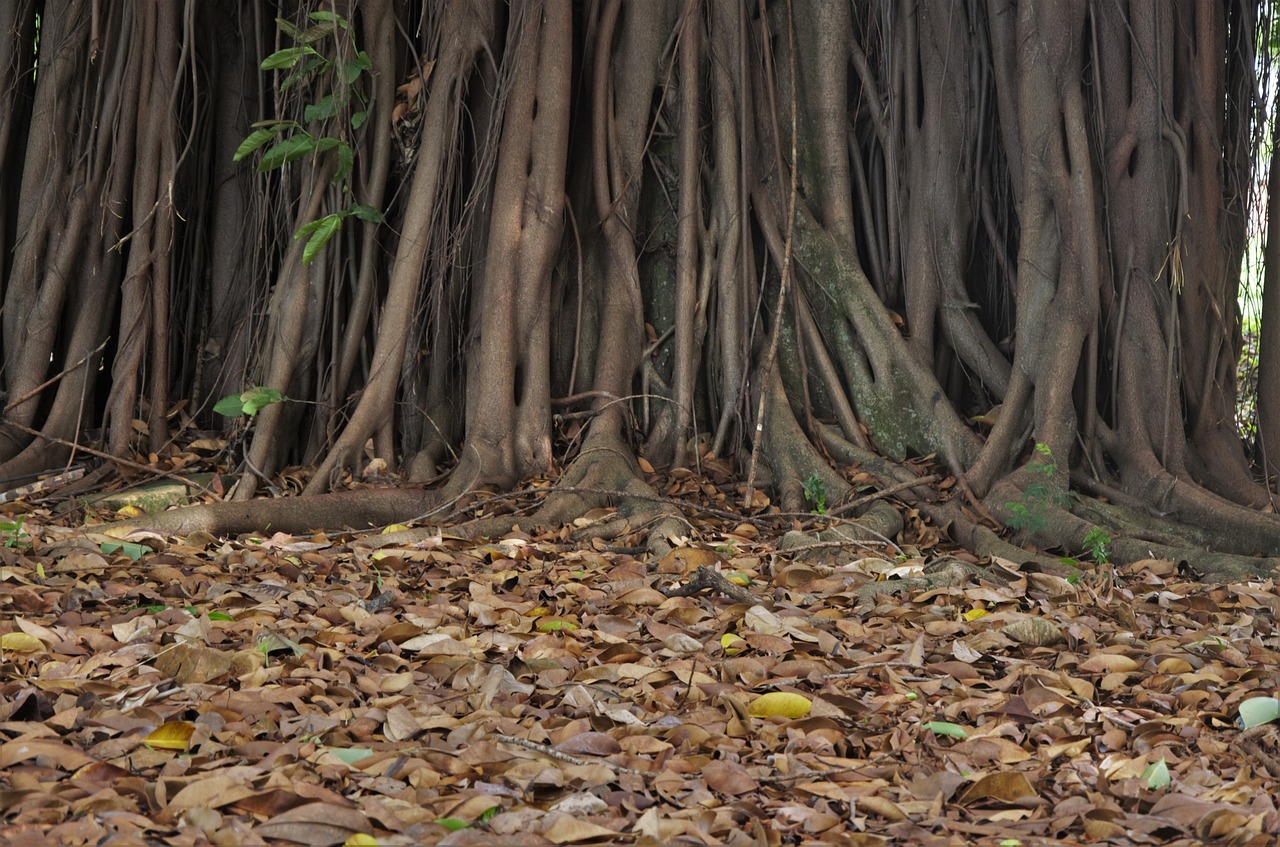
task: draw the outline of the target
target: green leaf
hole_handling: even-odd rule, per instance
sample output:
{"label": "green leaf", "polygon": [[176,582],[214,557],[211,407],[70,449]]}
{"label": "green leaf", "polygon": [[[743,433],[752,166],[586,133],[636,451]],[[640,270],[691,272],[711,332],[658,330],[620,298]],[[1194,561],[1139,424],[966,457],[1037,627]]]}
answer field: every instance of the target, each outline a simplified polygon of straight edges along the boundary
{"label": "green leaf", "polygon": [[1280,699],[1273,697],[1257,697],[1240,702],[1238,723],[1244,730],[1280,719]]}
{"label": "green leaf", "polygon": [[561,619],[548,619],[538,623],[536,628],[541,632],[552,632],[576,630],[578,627],[574,622]]}
{"label": "green leaf", "polygon": [[326,120],[334,116],[340,109],[342,105],[342,99],[333,94],[328,94],[317,103],[306,106],[304,110],[304,119],[309,122]]}
{"label": "green leaf", "polygon": [[301,226],[294,234],[294,239],[297,240],[310,235],[316,231],[324,222],[328,216],[311,221]]}
{"label": "green leaf", "polygon": [[233,155],[233,161],[240,161],[278,135],[279,129],[257,129],[244,139]]}
{"label": "green leaf", "polygon": [[208,614],[209,621],[235,621],[234,617],[226,613],[217,611],[213,611]]}
{"label": "green leaf", "polygon": [[342,69],[341,75],[344,83],[347,87],[353,86],[365,70],[357,64],[352,62],[345,65]]}
{"label": "green leaf", "polygon": [[254,415],[261,409],[287,399],[280,391],[272,388],[261,386],[256,386],[244,392],[240,396],[244,413],[250,416]]}
{"label": "green leaf", "polygon": [[1161,758],[1158,762],[1153,763],[1146,768],[1140,777],[1146,780],[1149,789],[1154,790],[1164,789],[1170,786],[1171,782],[1171,777],[1165,759]]}
{"label": "green leaf", "polygon": [[373,68],[371,60],[367,52],[361,50],[356,53],[356,58],[352,61],[352,65],[362,70],[371,72]]}
{"label": "green leaf", "polygon": [[929,730],[938,735],[951,737],[963,740],[968,737],[967,731],[962,727],[955,723],[939,721],[934,721],[923,724],[923,728]]}
{"label": "green leaf", "polygon": [[450,831],[453,832],[468,828],[472,825],[464,820],[450,817],[438,819],[434,822]]}
{"label": "green leaf", "polygon": [[106,555],[110,555],[118,551],[121,552],[132,561],[138,561],[145,553],[152,552],[152,548],[141,544],[130,542],[105,542],[100,545],[101,552]]}
{"label": "green leaf", "polygon": [[338,163],[332,183],[336,185],[344,181],[350,174],[354,166],[354,155],[350,146],[344,143],[340,143],[336,148]]}
{"label": "green leaf", "polygon": [[257,121],[250,124],[251,128],[270,128],[278,131],[287,128],[301,128],[297,121],[276,119],[269,119],[267,120]]}
{"label": "green leaf", "polygon": [[274,20],[277,26],[285,35],[296,41],[301,40],[303,32],[291,22],[283,18],[278,17]]}
{"label": "green leaf", "polygon": [[304,78],[327,66],[328,60],[316,54],[313,58],[309,59],[300,67],[295,70],[281,82],[280,87],[281,91],[286,90],[299,81]]}
{"label": "green leaf", "polygon": [[362,110],[363,111],[358,111],[352,114],[351,119],[351,125],[353,129],[358,129],[367,121],[367,112]]}
{"label": "green leaf", "polygon": [[314,11],[308,16],[313,20],[332,23],[337,25],[345,29],[350,30],[350,24],[345,18],[330,11]]}
{"label": "green leaf", "polygon": [[342,748],[325,747],[321,748],[324,752],[337,758],[349,766],[353,765],[357,762],[372,755],[374,751],[370,748]]}
{"label": "green leaf", "polygon": [[286,163],[303,157],[312,153],[316,147],[317,141],[311,136],[304,133],[292,135],[276,144],[264,153],[262,160],[259,165],[259,170],[265,172],[281,166]]}
{"label": "green leaf", "polygon": [[332,214],[320,219],[320,224],[311,235],[303,250],[302,263],[306,265],[311,263],[317,255],[339,230],[344,216],[337,214]]}
{"label": "green leaf", "polygon": [[228,417],[238,417],[244,413],[244,408],[239,394],[232,394],[221,399],[214,405],[213,410],[218,414]]}
{"label": "green leaf", "polygon": [[364,204],[354,204],[348,210],[351,215],[363,221],[371,223],[381,223],[384,219],[382,213],[374,207]]}
{"label": "green leaf", "polygon": [[272,631],[266,631],[258,636],[257,649],[265,655],[277,652],[290,652],[296,657],[300,657],[306,654],[307,650],[298,643],[287,637]]}
{"label": "green leaf", "polygon": [[260,63],[260,70],[272,70],[284,68],[291,68],[309,52],[316,52],[310,48],[302,46],[281,49],[271,54]]}
{"label": "green leaf", "polygon": [[305,43],[310,44],[320,41],[334,34],[337,28],[331,23],[322,23],[308,27],[303,33],[300,40]]}

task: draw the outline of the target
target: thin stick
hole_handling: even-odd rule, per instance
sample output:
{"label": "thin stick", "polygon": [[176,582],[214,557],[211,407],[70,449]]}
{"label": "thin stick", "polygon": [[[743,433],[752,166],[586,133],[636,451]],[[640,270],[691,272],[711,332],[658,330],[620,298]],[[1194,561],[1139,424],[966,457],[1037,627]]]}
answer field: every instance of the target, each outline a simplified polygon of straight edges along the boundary
{"label": "thin stick", "polygon": [[50,386],[84,365],[89,358],[101,352],[109,341],[109,337],[101,343],[98,347],[81,357],[78,361],[29,391],[23,395],[11,401],[2,410],[7,412],[24,403]]}
{"label": "thin stick", "polygon": [[902,491],[924,484],[928,484],[940,480],[937,474],[931,474],[920,478],[895,484],[830,510],[829,516],[838,516],[857,509],[874,501],[892,496]]}
{"label": "thin stick", "polygon": [[[920,670],[920,666],[904,661],[886,661],[861,664],[857,669],[820,675],[815,680],[824,682],[857,677],[866,674],[869,669],[884,667],[900,667]],[[760,683],[755,687],[773,687],[787,685],[793,685],[801,682],[810,681],[813,677],[789,677]],[[930,677],[911,677],[910,680],[926,680]]]}
{"label": "thin stick", "polygon": [[634,775],[650,780],[654,774],[614,764],[604,760],[595,760],[580,758],[566,754],[552,747],[525,739],[496,732],[494,736],[499,742],[513,744],[555,759],[576,765],[589,765],[598,764],[607,767],[616,772]]}
{"label": "thin stick", "polygon": [[198,490],[205,490],[207,486],[176,473],[161,470],[152,466],[139,463],[54,436],[49,435],[17,423],[9,421],[7,425],[31,435],[59,445],[78,450],[101,459],[119,464],[141,472],[146,473],[179,481]]}
{"label": "thin stick", "polygon": [[667,597],[688,597],[695,596],[705,589],[717,591],[738,603],[750,606],[772,606],[771,602],[759,598],[746,589],[729,581],[726,577],[714,570],[705,566],[698,566],[692,578],[684,585],[660,591]]}

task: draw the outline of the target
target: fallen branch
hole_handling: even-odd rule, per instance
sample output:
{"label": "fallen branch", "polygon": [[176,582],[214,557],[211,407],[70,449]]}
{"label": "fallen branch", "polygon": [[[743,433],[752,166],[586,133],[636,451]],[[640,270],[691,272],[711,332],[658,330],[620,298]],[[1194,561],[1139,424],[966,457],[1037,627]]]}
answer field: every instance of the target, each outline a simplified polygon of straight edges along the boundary
{"label": "fallen branch", "polygon": [[4,503],[30,495],[45,492],[72,482],[79,479],[85,475],[86,467],[81,466],[53,476],[35,482],[0,494],[0,503]]}
{"label": "fallen branch", "polygon": [[605,760],[595,759],[586,759],[566,754],[550,746],[514,736],[498,733],[494,737],[501,742],[513,744],[555,759],[576,765],[587,765],[600,764],[616,772],[639,776],[646,779],[651,779],[654,774],[647,772],[614,764]]}
{"label": "fallen branch", "polygon": [[716,591],[739,603],[754,606],[758,605],[768,607],[773,606],[771,601],[757,597],[749,591],[731,582],[716,570],[705,566],[698,566],[692,578],[684,585],[662,590],[661,593],[668,597],[692,597],[706,590]]}

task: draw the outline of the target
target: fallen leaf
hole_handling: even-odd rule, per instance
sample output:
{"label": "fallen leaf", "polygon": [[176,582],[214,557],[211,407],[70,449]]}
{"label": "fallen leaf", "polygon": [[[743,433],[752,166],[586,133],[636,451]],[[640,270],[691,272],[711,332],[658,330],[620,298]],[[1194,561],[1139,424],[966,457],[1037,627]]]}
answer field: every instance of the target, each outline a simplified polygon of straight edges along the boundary
{"label": "fallen leaf", "polygon": [[791,719],[797,719],[806,716],[812,708],[812,701],[803,695],[787,692],[770,692],[759,697],[752,701],[749,707],[749,714],[753,717],[766,717],[779,716]]}
{"label": "fallen leaf", "polygon": [[143,743],[155,749],[186,751],[196,726],[188,721],[174,721],[163,724],[155,729],[143,738]]}

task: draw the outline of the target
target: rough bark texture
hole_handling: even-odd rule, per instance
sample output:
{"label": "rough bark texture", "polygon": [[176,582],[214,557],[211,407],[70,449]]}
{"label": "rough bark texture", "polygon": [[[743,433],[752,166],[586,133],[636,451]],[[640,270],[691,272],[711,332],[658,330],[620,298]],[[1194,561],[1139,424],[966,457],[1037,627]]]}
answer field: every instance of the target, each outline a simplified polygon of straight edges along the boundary
{"label": "rough bark texture", "polygon": [[[1271,10],[1251,1],[963,0],[875,3],[544,0],[283,4],[211,2],[108,4],[55,0],[0,4],[0,223],[4,424],[0,429],[0,477],[32,473],[66,460],[77,443],[143,462],[194,436],[223,434],[242,475],[234,503],[155,519],[165,531],[354,526],[418,517],[481,486],[502,488],[565,468],[537,520],[553,523],[611,501],[634,521],[656,516],[654,543],[682,529],[655,504],[637,462],[690,466],[714,456],[769,484],[785,510],[806,508],[804,483],[821,484],[832,504],[847,492],[851,465],[892,486],[911,481],[902,459],[934,454],[956,480],[957,502],[920,489],[909,495],[966,543],[1006,555],[1001,522],[1024,544],[1077,552],[1101,530],[1120,559],[1161,552],[1222,573],[1269,573],[1280,542],[1268,475],[1280,467],[1280,297],[1270,242],[1260,340],[1256,440],[1243,441],[1235,426],[1241,264],[1267,120],[1256,94]],[[276,168],[253,168],[284,134],[236,164],[231,156],[259,120],[326,142]],[[448,478],[439,490],[324,494],[375,459],[415,482]],[[260,384],[289,397],[251,419],[215,416],[212,401]],[[306,226],[357,204],[380,210],[382,223],[349,218],[307,263]],[[289,464],[315,466],[302,499],[250,500]],[[260,67],[264,56],[305,44],[325,65]]]}

